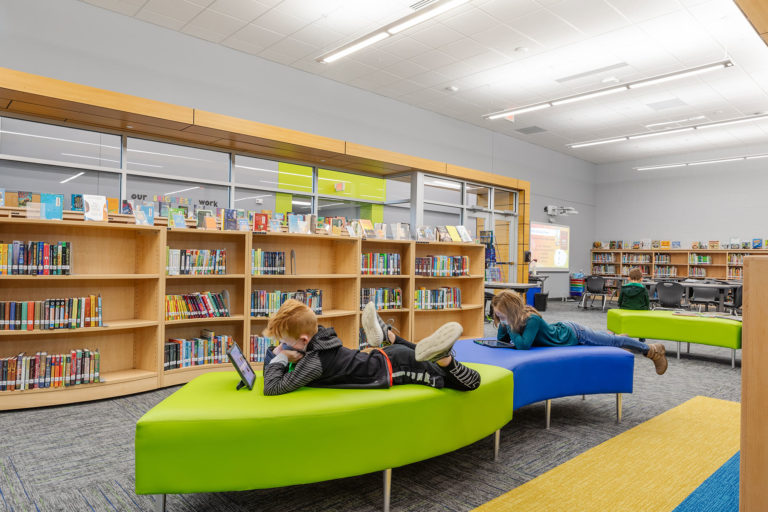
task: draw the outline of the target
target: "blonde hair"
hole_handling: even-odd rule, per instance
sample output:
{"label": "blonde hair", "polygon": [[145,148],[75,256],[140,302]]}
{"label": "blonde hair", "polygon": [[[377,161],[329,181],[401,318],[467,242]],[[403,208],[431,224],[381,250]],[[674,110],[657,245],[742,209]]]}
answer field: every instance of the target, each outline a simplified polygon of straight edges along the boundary
{"label": "blonde hair", "polygon": [[631,280],[637,281],[642,279],[642,272],[640,268],[636,267],[634,267],[629,271],[628,275]]}
{"label": "blonde hair", "polygon": [[294,299],[288,299],[279,309],[275,315],[269,319],[267,326],[263,333],[266,336],[279,340],[287,336],[294,339],[298,339],[302,335],[307,335],[311,338],[317,333],[318,329],[316,316],[308,306]]}
{"label": "blonde hair", "polygon": [[[526,304],[521,295],[516,292],[509,290],[503,290],[492,298],[491,305],[495,312],[497,310],[505,315],[510,326],[515,332],[521,332],[525,326],[529,317],[533,315],[541,316],[539,312],[534,308]],[[494,325],[498,326],[499,320],[494,314]]]}

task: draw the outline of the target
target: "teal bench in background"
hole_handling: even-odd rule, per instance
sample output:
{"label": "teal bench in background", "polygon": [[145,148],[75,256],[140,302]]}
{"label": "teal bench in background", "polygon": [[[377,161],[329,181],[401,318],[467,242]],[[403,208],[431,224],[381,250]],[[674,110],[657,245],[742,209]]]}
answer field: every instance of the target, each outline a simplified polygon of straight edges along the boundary
{"label": "teal bench in background", "polygon": [[680,342],[695,343],[723,347],[732,349],[731,360],[732,368],[735,368],[736,349],[741,349],[741,337],[742,325],[740,321],[709,317],[675,315],[673,311],[644,311],[613,309],[607,312],[607,329],[618,334],[626,334],[631,337],[674,341],[678,341],[677,357],[680,357]]}
{"label": "teal bench in background", "polygon": [[281,396],[264,396],[261,371],[253,390],[234,390],[240,379],[235,372],[208,373],[194,379],[150,410],[137,422],[135,440],[136,494],[158,494],[157,510],[165,510],[165,494],[235,491],[289,486],[384,471],[384,511],[389,509],[391,469],[440,455],[471,444],[495,432],[495,459],[498,455],[500,429],[512,419],[514,379],[512,372],[496,366],[469,363],[482,377],[478,390],[467,392],[416,385],[402,385],[380,390],[306,388]]}

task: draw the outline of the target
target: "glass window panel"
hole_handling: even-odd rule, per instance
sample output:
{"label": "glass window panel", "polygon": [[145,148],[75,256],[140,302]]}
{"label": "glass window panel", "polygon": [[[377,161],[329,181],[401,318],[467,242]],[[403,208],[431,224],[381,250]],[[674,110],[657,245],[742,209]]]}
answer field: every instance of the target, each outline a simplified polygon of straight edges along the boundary
{"label": "glass window panel", "polygon": [[466,184],[466,196],[467,206],[471,207],[490,208],[489,202],[490,196],[490,188],[483,186],[470,184]]}
{"label": "glass window panel", "polygon": [[97,166],[120,168],[121,141],[120,136],[10,118],[0,118],[0,153],[18,156]]}
{"label": "glass window panel", "polygon": [[272,212],[276,212],[276,193],[267,191],[252,190],[246,189],[235,189],[235,199],[234,208],[239,209],[251,210],[258,212],[265,210]]}
{"label": "glass window panel", "polygon": [[278,167],[279,172],[278,176],[279,188],[287,190],[293,190],[306,193],[313,193],[313,171],[312,167],[289,163],[279,162]]}
{"label": "glass window panel", "polygon": [[465,220],[464,225],[471,235],[473,239],[479,238],[479,231],[490,229],[490,214],[485,212],[467,210],[467,214]]}
{"label": "glass window panel", "polygon": [[228,187],[180,181],[129,175],[127,179],[127,199],[151,202],[170,201],[162,197],[179,200],[179,204],[189,204],[193,212],[197,209],[210,209],[215,211],[216,208],[228,208]]}
{"label": "glass window panel", "polygon": [[375,201],[382,201],[386,200],[386,180],[380,178],[324,169],[318,169],[318,194],[333,195]]}
{"label": "glass window panel", "polygon": [[70,168],[0,160],[0,188],[4,188],[8,192],[24,191],[35,193],[49,193],[64,194],[64,210],[71,210],[71,194],[94,194],[120,198],[120,175],[115,173],[81,170]]}
{"label": "glass window panel", "polygon": [[234,179],[237,184],[260,186],[271,188],[278,188],[279,184],[278,181],[279,163],[275,161],[261,159],[239,155],[235,155]]}
{"label": "glass window panel", "polygon": [[327,198],[328,199],[320,198],[318,201],[318,216],[323,217],[344,217],[347,219],[357,219],[361,218],[361,210],[365,210],[368,205],[353,201],[340,200]]}
{"label": "glass window panel", "polygon": [[461,186],[460,182],[436,178],[425,176],[424,181],[424,199],[430,201],[437,201],[451,204],[460,205],[462,200]]}
{"label": "glass window panel", "polygon": [[461,209],[459,208],[430,204],[424,204],[424,225],[459,225],[461,222]]}
{"label": "glass window panel", "polygon": [[496,188],[494,191],[494,210],[505,211],[515,211],[515,192],[510,191]]}
{"label": "glass window panel", "polygon": [[308,214],[312,213],[312,203],[311,196],[306,196],[294,194],[280,194],[284,196],[288,196],[288,200],[290,201],[290,209],[285,211],[300,214]]}
{"label": "glass window panel", "polygon": [[184,146],[128,137],[127,144],[127,168],[131,170],[178,176],[186,178],[201,178],[210,180],[229,181],[229,154],[225,153]]}
{"label": "glass window panel", "polygon": [[410,205],[406,204],[404,205],[384,205],[383,210],[383,222],[390,224],[402,222],[405,223],[410,223],[410,218],[411,212]]}
{"label": "glass window panel", "polygon": [[399,177],[401,178],[386,179],[386,197],[387,201],[410,200],[411,194],[411,181],[410,177]]}

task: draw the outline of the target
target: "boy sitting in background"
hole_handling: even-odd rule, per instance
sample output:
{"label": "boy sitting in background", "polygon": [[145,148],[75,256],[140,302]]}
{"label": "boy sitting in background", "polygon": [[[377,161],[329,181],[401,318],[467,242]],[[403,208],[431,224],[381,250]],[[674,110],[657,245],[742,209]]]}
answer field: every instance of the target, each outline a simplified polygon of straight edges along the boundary
{"label": "boy sitting in background", "polygon": [[646,310],[650,309],[650,303],[649,294],[645,286],[641,283],[642,277],[642,273],[640,269],[636,267],[629,270],[629,281],[621,287],[621,289],[618,303],[618,307],[622,309],[635,310]]}
{"label": "boy sitting in background", "polygon": [[[369,344],[376,348],[369,352],[345,348],[333,329],[319,326],[315,314],[305,304],[289,298],[268,322],[265,334],[280,341],[281,345],[267,350],[264,369],[264,395],[278,395],[294,391],[304,386],[359,389],[386,388],[399,384],[415,383],[438,388],[447,387],[464,391],[476,389],[480,383],[479,373],[455,361],[451,353],[453,345],[463,332],[462,326],[455,322],[446,323],[416,345],[396,336],[389,326],[378,315],[374,304],[369,302],[363,312],[361,322]],[[295,363],[294,369],[289,370],[289,363]]]}

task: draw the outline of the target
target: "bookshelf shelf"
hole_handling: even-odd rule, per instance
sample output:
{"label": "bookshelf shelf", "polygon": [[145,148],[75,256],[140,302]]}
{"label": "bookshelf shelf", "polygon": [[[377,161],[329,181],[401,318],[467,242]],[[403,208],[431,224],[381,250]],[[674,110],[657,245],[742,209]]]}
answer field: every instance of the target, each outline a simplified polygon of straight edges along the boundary
{"label": "bookshelf shelf", "polygon": [[136,320],[115,320],[102,327],[91,327],[63,329],[47,329],[25,330],[4,330],[0,331],[0,338],[14,336],[45,336],[65,334],[96,333],[142,328],[145,327],[157,326],[159,321],[135,319]]}
{"label": "bookshelf shelf", "polygon": [[282,280],[286,279],[290,280],[295,279],[346,279],[357,278],[359,274],[288,274],[284,275],[251,275],[252,280]]}
{"label": "bookshelf shelf", "polygon": [[460,308],[453,308],[431,309],[414,309],[414,313],[425,313],[448,312],[465,311],[469,311],[478,309],[482,309],[482,304],[465,304]]}
{"label": "bookshelf shelf", "polygon": [[242,280],[245,276],[245,274],[196,274],[192,275],[169,275],[165,276],[166,280],[191,280],[195,279],[218,280]]}
{"label": "bookshelf shelf", "polygon": [[137,280],[158,279],[161,274],[78,274],[74,275],[6,275],[0,276],[0,281],[5,280],[15,281],[18,280],[72,281],[89,280]]}
{"label": "bookshelf shelf", "polygon": [[401,274],[393,275],[366,274],[362,274],[360,279],[389,279],[387,278],[396,279],[401,279],[410,278],[410,276]]}
{"label": "bookshelf shelf", "polygon": [[182,373],[187,373],[202,370],[217,369],[225,369],[235,371],[230,363],[219,363],[217,364],[208,364],[192,366],[185,367],[168,370],[163,371],[163,375],[170,375]]}
{"label": "bookshelf shelf", "polygon": [[164,322],[166,326],[183,325],[207,323],[222,323],[243,322],[244,316],[242,315],[232,315],[234,316],[224,317],[196,318],[191,319],[169,320],[165,320]]}
{"label": "bookshelf shelf", "polygon": [[[329,310],[324,310],[322,314],[317,316],[319,320],[330,318],[342,317],[355,315],[358,312],[351,310],[335,310],[331,309]],[[268,322],[270,317],[259,316],[259,317],[252,316],[250,319],[251,321],[260,322]]]}
{"label": "bookshelf shelf", "polygon": [[[410,311],[410,309],[408,308],[395,308],[391,309],[381,309],[377,312],[381,315],[396,313],[405,313]],[[358,311],[357,314],[362,314],[362,311]]]}
{"label": "bookshelf shelf", "polygon": [[414,277],[418,280],[431,280],[448,279],[452,280],[459,279],[463,280],[474,279],[484,279],[484,275],[479,275],[457,276],[427,276],[417,275]]}

